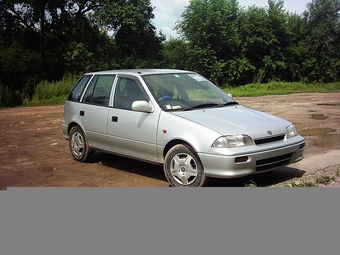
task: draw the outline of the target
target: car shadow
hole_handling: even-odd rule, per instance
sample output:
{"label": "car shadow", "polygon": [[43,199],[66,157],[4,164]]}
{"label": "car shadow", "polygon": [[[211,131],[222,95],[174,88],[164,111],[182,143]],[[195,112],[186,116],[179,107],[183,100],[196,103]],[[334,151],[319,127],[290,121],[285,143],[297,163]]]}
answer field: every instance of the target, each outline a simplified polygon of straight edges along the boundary
{"label": "car shadow", "polygon": [[124,171],[134,174],[136,174],[150,178],[156,179],[162,181],[167,182],[166,178],[164,174],[162,166],[144,162],[111,154],[100,152],[95,152],[92,162],[99,164],[104,165],[113,169]]}
{"label": "car shadow", "polygon": [[249,176],[237,178],[229,179],[223,179],[211,178],[206,186],[209,187],[248,187],[252,186],[261,187],[266,187],[274,185],[291,180],[295,178],[302,177],[305,173],[305,171],[290,167],[286,167],[281,169]]}
{"label": "car shadow", "polygon": [[[279,170],[275,170],[270,172],[258,174],[255,175],[237,178],[227,179],[210,178],[205,187],[247,187],[251,186],[262,187],[266,187],[274,185],[303,176],[305,173],[305,171],[290,167],[286,167]],[[136,160],[115,155],[105,153],[101,152],[96,152],[93,159],[93,163],[101,164],[111,168],[155,179],[162,181],[167,182],[163,170],[163,166],[143,162]]]}

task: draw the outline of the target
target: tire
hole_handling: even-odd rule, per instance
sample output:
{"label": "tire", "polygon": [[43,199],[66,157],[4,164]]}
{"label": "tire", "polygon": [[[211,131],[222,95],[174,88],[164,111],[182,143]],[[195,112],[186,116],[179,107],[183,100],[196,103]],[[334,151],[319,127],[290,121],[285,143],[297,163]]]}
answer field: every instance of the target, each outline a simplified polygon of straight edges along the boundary
{"label": "tire", "polygon": [[171,186],[176,187],[200,187],[205,185],[208,179],[205,175],[203,166],[198,156],[194,150],[190,147],[186,145],[182,144],[178,144],[171,148],[168,152],[165,157],[164,168],[164,172],[167,179]]}
{"label": "tire", "polygon": [[82,129],[78,126],[73,126],[69,134],[69,147],[72,155],[75,160],[81,162],[88,162],[92,157],[94,153],[94,152],[89,146],[89,144],[87,138]]}

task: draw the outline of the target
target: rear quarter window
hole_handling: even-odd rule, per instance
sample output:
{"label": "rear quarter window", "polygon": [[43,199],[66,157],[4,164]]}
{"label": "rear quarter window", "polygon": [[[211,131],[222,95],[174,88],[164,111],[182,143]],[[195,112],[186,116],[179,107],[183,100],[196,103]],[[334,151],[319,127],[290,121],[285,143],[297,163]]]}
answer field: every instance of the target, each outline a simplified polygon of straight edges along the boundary
{"label": "rear quarter window", "polygon": [[85,75],[81,78],[80,78],[73,88],[68,96],[67,100],[78,102],[79,102],[82,94],[86,85],[90,79],[91,77],[91,75]]}

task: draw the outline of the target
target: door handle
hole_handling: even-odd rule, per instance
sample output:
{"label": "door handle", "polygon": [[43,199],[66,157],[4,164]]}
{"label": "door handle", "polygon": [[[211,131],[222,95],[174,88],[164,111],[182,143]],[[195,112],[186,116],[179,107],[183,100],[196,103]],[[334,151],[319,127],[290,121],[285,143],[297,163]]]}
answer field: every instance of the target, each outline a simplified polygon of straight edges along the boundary
{"label": "door handle", "polygon": [[116,116],[112,116],[112,122],[118,122],[118,117]]}
{"label": "door handle", "polygon": [[80,111],[80,116],[84,116],[85,115],[85,111]]}

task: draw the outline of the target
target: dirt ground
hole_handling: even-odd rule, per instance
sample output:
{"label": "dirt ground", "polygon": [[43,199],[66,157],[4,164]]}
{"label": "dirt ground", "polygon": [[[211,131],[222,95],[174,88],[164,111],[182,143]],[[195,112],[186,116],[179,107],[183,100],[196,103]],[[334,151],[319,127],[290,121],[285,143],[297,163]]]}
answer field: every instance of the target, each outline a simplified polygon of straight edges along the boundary
{"label": "dirt ground", "polygon": [[[96,153],[94,163],[80,163],[73,160],[68,147],[68,141],[63,139],[61,131],[61,122],[63,118],[63,105],[58,106],[10,108],[0,110],[0,190],[4,190],[10,187],[163,187],[170,187],[164,176],[162,167],[102,153]],[[340,93],[307,93],[290,95],[234,98],[239,103],[280,116],[294,123],[301,135],[305,137],[307,144],[305,151],[305,159],[280,170],[242,178],[232,179],[211,179],[207,186],[214,187],[243,187],[254,183],[258,186],[263,187],[284,186],[290,183],[300,183],[314,176],[334,176],[334,180],[325,186],[340,187]]]}

